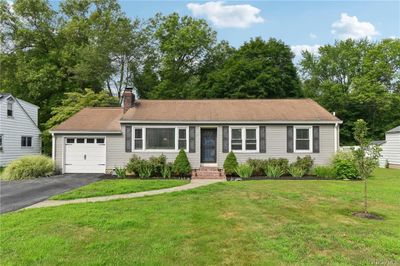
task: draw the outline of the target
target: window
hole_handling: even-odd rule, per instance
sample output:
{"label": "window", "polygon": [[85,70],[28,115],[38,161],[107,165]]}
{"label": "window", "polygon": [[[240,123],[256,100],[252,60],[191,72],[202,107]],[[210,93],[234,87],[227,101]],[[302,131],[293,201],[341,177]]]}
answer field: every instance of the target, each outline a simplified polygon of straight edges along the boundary
{"label": "window", "polygon": [[8,100],[7,105],[7,117],[13,117],[13,104],[12,100]]}
{"label": "window", "polygon": [[187,129],[185,128],[179,128],[178,131],[179,131],[178,136],[178,149],[185,149],[186,151],[187,147]]}
{"label": "window", "polygon": [[96,143],[100,144],[104,144],[104,138],[97,138],[96,141]]}
{"label": "window", "polygon": [[67,138],[66,141],[66,143],[71,144],[75,142],[75,139],[73,138]]}
{"label": "window", "polygon": [[294,150],[297,152],[311,152],[311,146],[312,148],[311,141],[311,131],[312,127],[308,126],[297,126],[299,127],[295,127],[295,137],[294,146],[295,144]]}
{"label": "window", "polygon": [[4,150],[3,149],[3,135],[0,135],[0,151]]}
{"label": "window", "polygon": [[85,141],[84,140],[86,139],[82,138],[77,138],[77,141],[75,142],[80,143],[84,143]]}
{"label": "window", "polygon": [[93,138],[88,138],[86,141],[86,143],[95,143],[95,139]]}
{"label": "window", "polygon": [[22,136],[21,139],[21,147],[32,147],[32,137]]}
{"label": "window", "polygon": [[158,149],[175,150],[175,128],[146,128],[146,149]]}
{"label": "window", "polygon": [[234,150],[242,150],[242,129],[240,128],[232,128],[231,139],[231,149]]}
{"label": "window", "polygon": [[143,129],[141,128],[135,128],[134,133],[134,149],[137,150],[142,150],[143,148]]}
{"label": "window", "polygon": [[231,127],[230,138],[231,150],[236,151],[255,151],[255,153],[258,149],[258,141],[259,143],[258,134],[258,127]]}

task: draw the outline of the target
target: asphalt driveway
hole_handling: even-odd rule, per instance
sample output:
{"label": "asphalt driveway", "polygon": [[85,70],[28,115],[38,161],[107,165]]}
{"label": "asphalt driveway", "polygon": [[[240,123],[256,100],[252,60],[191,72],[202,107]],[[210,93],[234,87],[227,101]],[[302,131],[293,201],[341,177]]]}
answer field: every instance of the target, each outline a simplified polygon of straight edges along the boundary
{"label": "asphalt driveway", "polygon": [[0,213],[3,213],[17,210],[31,205],[44,200],[54,195],[89,184],[90,183],[98,181],[103,174],[65,174],[56,176],[55,176],[30,180],[12,181],[0,181]]}

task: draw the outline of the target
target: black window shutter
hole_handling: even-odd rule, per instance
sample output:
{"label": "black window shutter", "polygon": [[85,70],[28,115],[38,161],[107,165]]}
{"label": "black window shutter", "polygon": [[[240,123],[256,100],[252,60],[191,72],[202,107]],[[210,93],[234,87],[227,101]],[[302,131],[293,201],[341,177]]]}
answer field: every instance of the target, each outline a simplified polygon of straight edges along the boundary
{"label": "black window shutter", "polygon": [[195,151],[195,128],[194,126],[190,126],[189,129],[189,153],[194,153]]}
{"label": "black window shutter", "polygon": [[287,126],[287,152],[289,153],[293,153],[293,126]]}
{"label": "black window shutter", "polygon": [[132,126],[126,126],[125,129],[125,151],[127,152],[131,152],[132,150]]}
{"label": "black window shutter", "polygon": [[223,153],[228,153],[229,151],[229,128],[228,126],[224,126],[222,127],[223,131],[223,148],[222,146]]}
{"label": "black window shutter", "polygon": [[260,153],[266,153],[266,127],[264,126],[260,126],[259,129],[260,146]]}
{"label": "black window shutter", "polygon": [[320,147],[319,126],[313,126],[313,153],[319,153],[320,151]]}

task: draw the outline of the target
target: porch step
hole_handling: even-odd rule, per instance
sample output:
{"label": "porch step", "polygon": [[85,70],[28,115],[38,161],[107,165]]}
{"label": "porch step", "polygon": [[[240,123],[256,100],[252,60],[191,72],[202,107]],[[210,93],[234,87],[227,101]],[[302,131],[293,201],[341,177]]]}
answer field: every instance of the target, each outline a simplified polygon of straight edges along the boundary
{"label": "porch step", "polygon": [[221,169],[216,168],[218,167],[200,167],[200,169],[194,169],[192,172],[192,179],[225,179],[226,177],[224,171]]}

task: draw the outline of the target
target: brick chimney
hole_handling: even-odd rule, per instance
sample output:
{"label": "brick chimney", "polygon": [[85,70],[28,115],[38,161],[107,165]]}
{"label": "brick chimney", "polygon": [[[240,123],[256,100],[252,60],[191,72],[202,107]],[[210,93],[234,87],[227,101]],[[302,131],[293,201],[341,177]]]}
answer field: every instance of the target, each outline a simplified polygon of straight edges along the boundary
{"label": "brick chimney", "polygon": [[123,93],[123,109],[124,113],[128,111],[130,108],[134,106],[135,100],[135,95],[133,93],[133,89],[131,88],[125,88],[124,92]]}

